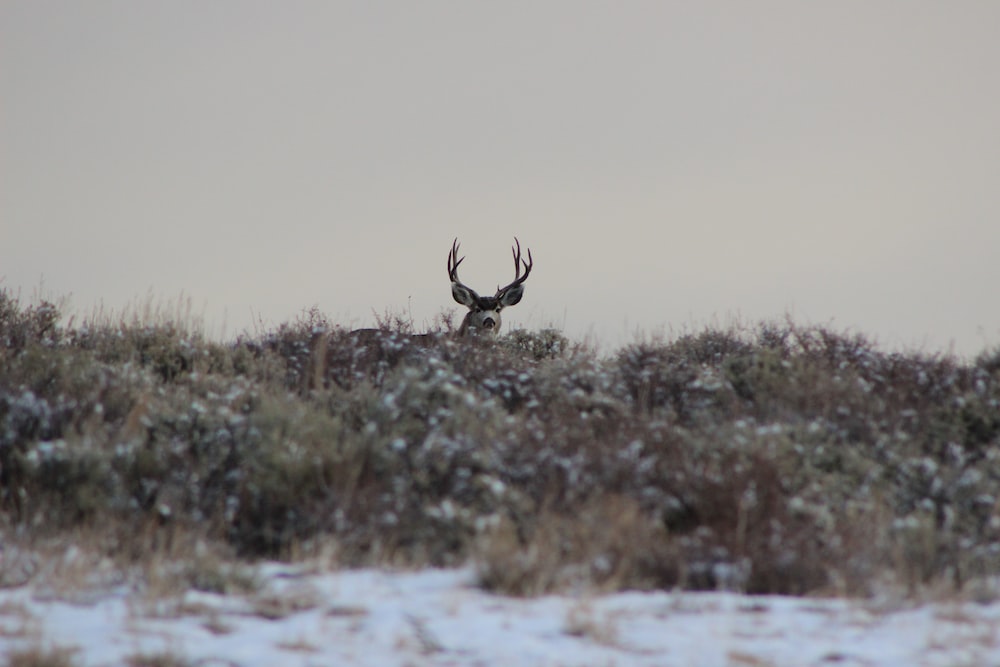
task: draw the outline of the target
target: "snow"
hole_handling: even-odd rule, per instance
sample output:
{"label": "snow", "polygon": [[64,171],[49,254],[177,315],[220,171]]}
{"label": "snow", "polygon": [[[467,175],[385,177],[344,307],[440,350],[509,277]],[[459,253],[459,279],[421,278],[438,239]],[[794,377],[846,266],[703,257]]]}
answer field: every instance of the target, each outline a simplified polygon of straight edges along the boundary
{"label": "snow", "polygon": [[284,565],[266,565],[260,570],[265,586],[252,596],[219,595],[193,591],[153,599],[123,588],[83,595],[56,595],[35,584],[0,590],[0,652],[24,648],[75,648],[74,665],[127,665],[130,656],[166,653],[200,666],[423,665],[481,665],[750,666],[1000,665],[1000,605],[953,601],[940,603],[876,605],[873,601],[746,596],[733,593],[632,592],[606,595],[565,595],[523,599],[492,595],[475,587],[472,569],[401,572],[374,570],[315,572]]}

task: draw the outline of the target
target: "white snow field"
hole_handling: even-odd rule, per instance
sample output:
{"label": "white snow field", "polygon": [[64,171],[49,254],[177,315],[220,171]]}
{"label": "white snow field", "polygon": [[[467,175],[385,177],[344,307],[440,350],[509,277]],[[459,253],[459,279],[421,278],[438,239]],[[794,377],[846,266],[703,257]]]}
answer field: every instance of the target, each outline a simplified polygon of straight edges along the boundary
{"label": "white snow field", "polygon": [[877,604],[870,601],[747,596],[731,593],[624,593],[596,596],[548,596],[529,600],[496,596],[475,588],[472,569],[401,572],[366,570],[313,573],[283,565],[262,566],[263,590],[250,596],[226,596],[194,592],[152,600],[124,589],[84,595],[54,595],[35,584],[0,590],[0,651],[72,649],[71,665],[193,665],[209,667],[265,667],[325,665],[436,665],[739,666],[1000,666],[1000,604],[982,605],[970,602]]}

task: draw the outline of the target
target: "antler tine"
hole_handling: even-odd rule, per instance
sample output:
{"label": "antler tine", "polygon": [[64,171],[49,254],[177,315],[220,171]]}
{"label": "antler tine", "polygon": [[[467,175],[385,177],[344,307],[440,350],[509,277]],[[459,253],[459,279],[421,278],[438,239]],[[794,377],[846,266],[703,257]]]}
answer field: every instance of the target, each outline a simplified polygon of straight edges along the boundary
{"label": "antler tine", "polygon": [[[524,263],[521,257],[521,251],[518,239],[515,236],[516,250],[512,245],[512,250],[514,255],[516,274],[516,279],[519,282],[523,282],[528,276],[533,265],[530,248],[527,249],[528,261]],[[525,268],[525,272],[523,276],[520,275],[520,264],[523,262]]]}
{"label": "antler tine", "polygon": [[[515,236],[515,246],[512,246],[512,251],[515,267],[515,280],[503,288],[498,288],[498,295],[514,287],[523,283],[527,278],[533,265],[530,248],[527,249],[528,261],[523,261],[519,241]],[[521,269],[523,263],[525,271],[522,276]]]}
{"label": "antler tine", "polygon": [[458,253],[460,246],[456,237],[453,242],[453,246],[448,258],[448,271],[449,277],[452,281],[461,283],[457,274],[458,267],[465,258],[458,259]]}

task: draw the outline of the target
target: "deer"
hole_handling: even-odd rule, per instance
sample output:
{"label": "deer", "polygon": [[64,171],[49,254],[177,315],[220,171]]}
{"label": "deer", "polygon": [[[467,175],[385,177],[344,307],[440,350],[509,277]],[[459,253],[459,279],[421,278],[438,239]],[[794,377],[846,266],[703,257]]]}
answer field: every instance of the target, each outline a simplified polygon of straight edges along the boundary
{"label": "deer", "polygon": [[[501,311],[506,307],[516,305],[522,298],[524,291],[524,283],[528,277],[533,265],[530,248],[527,251],[527,260],[522,259],[519,241],[515,236],[515,244],[512,248],[515,270],[514,281],[496,291],[495,295],[483,297],[460,281],[458,274],[458,267],[466,257],[459,258],[458,254],[460,246],[456,237],[448,257],[447,267],[454,301],[469,308],[457,332],[459,337],[481,333],[496,334],[501,324]],[[522,264],[524,271],[522,275]]]}
{"label": "deer", "polygon": [[[417,334],[392,331],[390,327],[357,329],[346,331],[324,326],[314,326],[309,344],[310,352],[308,361],[302,372],[301,389],[310,391],[336,384],[346,388],[374,374],[384,373],[386,365],[391,368],[404,356],[420,353],[422,349],[436,347],[445,337],[440,333],[425,333]],[[463,283],[458,276],[458,268],[466,257],[459,257],[459,242],[455,238],[448,256],[447,267],[454,300],[470,309],[455,334],[458,338],[481,333],[494,338],[501,324],[500,313],[503,308],[515,305],[521,301],[524,291],[524,284],[534,266],[530,249],[526,249],[527,259],[523,259],[519,240],[515,237],[515,245],[511,247],[516,271],[514,280],[491,296],[483,297]]]}

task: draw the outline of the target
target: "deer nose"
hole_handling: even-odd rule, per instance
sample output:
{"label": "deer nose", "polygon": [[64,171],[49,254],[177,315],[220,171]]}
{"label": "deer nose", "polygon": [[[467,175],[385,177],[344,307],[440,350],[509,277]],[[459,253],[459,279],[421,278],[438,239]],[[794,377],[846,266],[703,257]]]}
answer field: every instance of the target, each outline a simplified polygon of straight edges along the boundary
{"label": "deer nose", "polygon": [[493,329],[496,325],[494,319],[488,317],[483,320],[482,326],[487,329]]}

